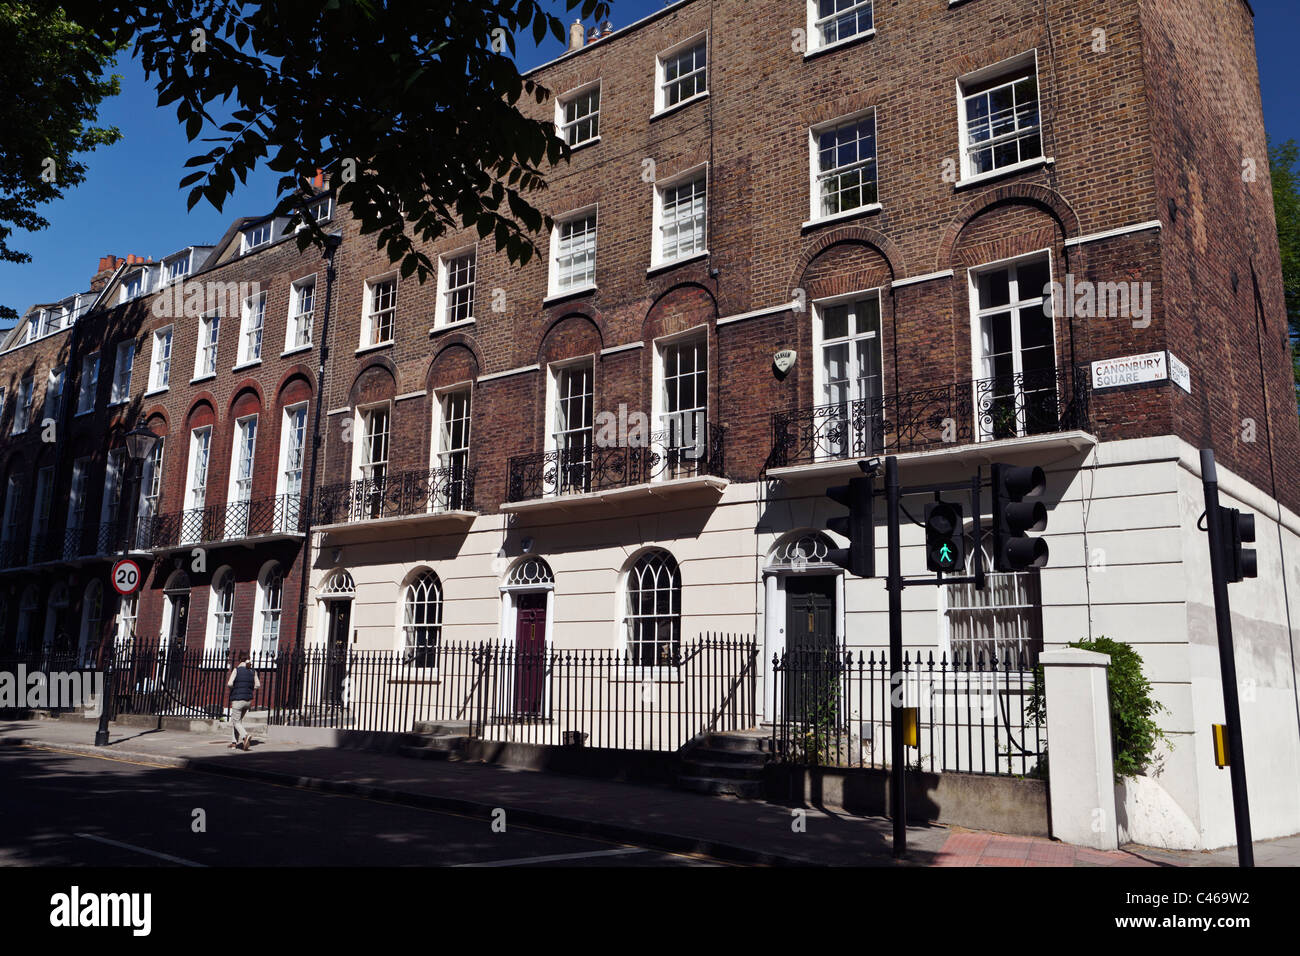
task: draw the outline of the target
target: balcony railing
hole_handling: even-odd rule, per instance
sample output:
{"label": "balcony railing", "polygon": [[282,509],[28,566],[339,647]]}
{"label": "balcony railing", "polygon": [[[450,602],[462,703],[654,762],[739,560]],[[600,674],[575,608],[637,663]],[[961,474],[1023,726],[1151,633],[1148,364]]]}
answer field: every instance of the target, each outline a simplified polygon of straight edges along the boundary
{"label": "balcony railing", "polygon": [[773,415],[773,448],[767,468],[931,450],[981,442],[1088,429],[1090,376],[1085,366],[1065,366],[1053,369],[958,382],[864,400],[828,404]]}
{"label": "balcony railing", "polygon": [[302,533],[303,527],[302,499],[300,495],[280,495],[249,501],[236,501],[159,515],[141,521],[138,538],[141,548],[164,549],[270,535]]}
{"label": "balcony railing", "polygon": [[11,569],[25,566],[29,564],[29,554],[28,539],[26,535],[17,535],[11,538],[0,541],[0,569]]}
{"label": "balcony railing", "polygon": [[324,487],[317,493],[316,524],[327,525],[473,510],[476,469],[454,467],[417,472],[390,473],[382,477],[365,479]]}
{"label": "balcony railing", "polygon": [[699,428],[698,440],[685,440],[678,434],[656,433],[645,444],[603,447],[586,440],[566,449],[515,457],[509,460],[507,499],[512,502],[605,491],[657,481],[704,476],[725,477],[725,428],[704,422]]}

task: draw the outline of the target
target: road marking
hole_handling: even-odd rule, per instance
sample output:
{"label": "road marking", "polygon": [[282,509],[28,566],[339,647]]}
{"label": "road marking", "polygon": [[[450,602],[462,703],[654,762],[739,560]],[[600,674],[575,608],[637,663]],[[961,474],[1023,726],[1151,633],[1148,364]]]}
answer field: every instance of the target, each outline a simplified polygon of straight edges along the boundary
{"label": "road marking", "polygon": [[199,863],[163,853],[121,842],[85,833],[76,833],[75,836],[123,849],[147,855],[189,867],[206,868],[205,864]]}
{"label": "road marking", "polygon": [[565,861],[599,857],[622,856],[649,852],[643,848],[622,848],[622,849],[544,856],[487,862],[478,862],[455,865],[460,868],[505,867],[540,863]]}
{"label": "road marking", "polygon": [[108,754],[93,754],[51,747],[23,744],[21,748],[61,754],[89,759],[94,759],[159,769],[179,769],[173,766],[146,762]]}

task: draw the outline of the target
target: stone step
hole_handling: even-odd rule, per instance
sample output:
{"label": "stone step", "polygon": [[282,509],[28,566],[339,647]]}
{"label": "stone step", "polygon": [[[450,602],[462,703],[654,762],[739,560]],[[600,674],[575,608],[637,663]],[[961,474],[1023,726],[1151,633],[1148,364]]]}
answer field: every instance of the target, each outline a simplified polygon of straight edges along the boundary
{"label": "stone step", "polygon": [[686,759],[694,759],[714,761],[720,763],[727,763],[740,766],[753,765],[761,766],[767,762],[769,755],[767,751],[749,750],[735,750],[719,749],[707,746],[702,746],[688,749],[684,755]]}
{"label": "stone step", "polygon": [[758,732],[751,733],[714,733],[707,736],[704,746],[708,749],[741,752],[769,752],[772,738]]}
{"label": "stone step", "polygon": [[415,723],[412,729],[412,734],[420,736],[428,736],[451,735],[468,736],[471,724],[467,721],[420,721]]}
{"label": "stone step", "polygon": [[683,764],[690,776],[738,781],[743,780],[760,780],[764,771],[764,764],[753,765],[702,759],[693,755],[683,758]]}
{"label": "stone step", "polygon": [[762,794],[762,785],[760,781],[742,781],[722,779],[710,777],[683,776],[678,778],[678,786],[682,789],[713,795],[727,795],[748,798],[759,798]]}

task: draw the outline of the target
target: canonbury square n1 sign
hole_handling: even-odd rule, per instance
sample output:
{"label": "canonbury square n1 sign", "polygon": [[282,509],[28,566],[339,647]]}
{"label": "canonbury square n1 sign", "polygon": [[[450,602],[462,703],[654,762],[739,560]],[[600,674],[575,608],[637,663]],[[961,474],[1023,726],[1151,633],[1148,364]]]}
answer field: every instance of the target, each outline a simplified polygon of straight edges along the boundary
{"label": "canonbury square n1 sign", "polygon": [[1138,384],[1142,384],[1169,380],[1170,376],[1169,356],[1166,352],[1161,351],[1092,362],[1092,385],[1094,390],[1098,390]]}

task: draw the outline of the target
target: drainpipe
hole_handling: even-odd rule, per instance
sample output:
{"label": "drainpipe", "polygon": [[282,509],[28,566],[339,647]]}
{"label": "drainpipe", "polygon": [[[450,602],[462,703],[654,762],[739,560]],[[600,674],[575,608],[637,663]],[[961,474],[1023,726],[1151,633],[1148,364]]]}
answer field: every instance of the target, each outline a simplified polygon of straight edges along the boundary
{"label": "drainpipe", "polygon": [[321,440],[321,419],[325,389],[326,364],[329,357],[329,328],[332,299],[332,289],[336,273],[334,258],[342,240],[340,232],[326,236],[326,282],[325,303],[320,335],[321,342],[318,361],[317,390],[313,420],[311,461],[303,504],[304,518],[298,618],[296,626],[295,649],[303,648],[307,610],[308,577],[310,572],[311,541],[316,481]]}

